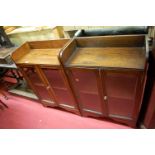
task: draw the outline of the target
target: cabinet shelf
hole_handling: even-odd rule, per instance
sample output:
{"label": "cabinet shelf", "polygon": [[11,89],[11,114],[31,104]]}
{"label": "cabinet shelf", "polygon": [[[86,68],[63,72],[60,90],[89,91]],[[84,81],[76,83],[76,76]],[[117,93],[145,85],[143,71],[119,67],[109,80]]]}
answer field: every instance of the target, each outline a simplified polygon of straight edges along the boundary
{"label": "cabinet shelf", "polygon": [[86,94],[98,95],[98,92],[85,91],[81,90],[80,92]]}
{"label": "cabinet shelf", "polygon": [[67,88],[59,87],[52,86],[54,87],[51,88],[59,90],[67,91]]}

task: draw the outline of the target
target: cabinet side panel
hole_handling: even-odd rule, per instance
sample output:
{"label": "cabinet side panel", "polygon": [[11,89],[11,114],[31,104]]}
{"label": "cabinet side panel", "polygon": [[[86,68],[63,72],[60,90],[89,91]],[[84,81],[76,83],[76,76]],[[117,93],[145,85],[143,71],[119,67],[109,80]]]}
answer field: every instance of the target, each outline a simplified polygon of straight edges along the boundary
{"label": "cabinet side panel", "polygon": [[155,82],[154,84],[151,95],[148,105],[144,120],[144,125],[148,128],[155,128]]}

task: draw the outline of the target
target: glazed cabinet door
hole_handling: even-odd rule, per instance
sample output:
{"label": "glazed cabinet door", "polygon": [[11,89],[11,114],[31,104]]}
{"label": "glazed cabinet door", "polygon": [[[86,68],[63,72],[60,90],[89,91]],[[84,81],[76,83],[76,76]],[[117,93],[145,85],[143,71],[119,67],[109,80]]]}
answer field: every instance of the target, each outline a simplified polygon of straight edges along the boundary
{"label": "glazed cabinet door", "polygon": [[64,72],[60,69],[43,68],[42,69],[42,70],[48,81],[50,86],[51,86],[56,97],[58,103],[60,107],[72,110],[78,111],[77,105],[75,101],[71,91],[69,87],[68,82],[65,75],[64,76]]}
{"label": "glazed cabinet door", "polygon": [[100,93],[99,84],[99,74],[98,70],[92,69],[71,69],[67,71],[69,76],[69,78],[72,84],[72,87],[79,103],[82,114],[86,116],[95,116],[99,117],[103,115],[103,108]]}
{"label": "glazed cabinet door", "polygon": [[120,119],[129,121],[133,121],[137,118],[140,105],[141,89],[142,75],[140,71],[115,71],[110,70],[108,71],[103,71],[102,74],[102,82],[105,92],[104,101],[106,102],[108,109],[108,116],[112,118]]}
{"label": "glazed cabinet door", "polygon": [[29,84],[30,86],[36,94],[43,104],[51,106],[56,106],[56,103],[53,96],[52,95],[49,89],[50,89],[48,85],[45,84],[43,79],[42,78],[42,77],[39,72],[38,74],[36,67],[35,69],[34,65],[33,67],[22,67],[22,72],[25,78]]}

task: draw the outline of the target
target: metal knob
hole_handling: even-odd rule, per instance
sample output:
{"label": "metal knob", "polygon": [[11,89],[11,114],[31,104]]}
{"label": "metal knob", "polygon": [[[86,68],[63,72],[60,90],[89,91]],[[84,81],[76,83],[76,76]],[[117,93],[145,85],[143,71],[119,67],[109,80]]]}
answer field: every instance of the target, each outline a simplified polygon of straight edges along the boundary
{"label": "metal knob", "polygon": [[50,88],[50,86],[47,86],[46,89],[49,90]]}
{"label": "metal knob", "polygon": [[104,96],[104,100],[107,100],[108,97],[106,96]]}
{"label": "metal knob", "polygon": [[79,79],[77,78],[74,80],[77,82],[79,82]]}

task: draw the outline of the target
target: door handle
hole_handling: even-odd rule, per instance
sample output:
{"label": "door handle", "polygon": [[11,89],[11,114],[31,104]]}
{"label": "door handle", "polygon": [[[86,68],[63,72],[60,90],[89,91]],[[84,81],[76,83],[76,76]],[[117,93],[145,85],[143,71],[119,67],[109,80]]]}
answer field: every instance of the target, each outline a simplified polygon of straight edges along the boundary
{"label": "door handle", "polygon": [[106,96],[104,96],[104,100],[107,100],[109,98]]}
{"label": "door handle", "polygon": [[50,86],[47,86],[46,89],[49,90],[50,88]]}
{"label": "door handle", "polygon": [[74,79],[76,80],[74,81],[79,82],[79,79],[77,78]]}

